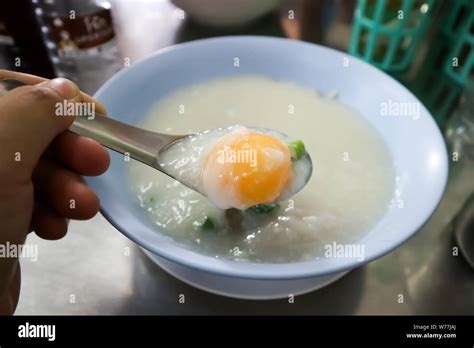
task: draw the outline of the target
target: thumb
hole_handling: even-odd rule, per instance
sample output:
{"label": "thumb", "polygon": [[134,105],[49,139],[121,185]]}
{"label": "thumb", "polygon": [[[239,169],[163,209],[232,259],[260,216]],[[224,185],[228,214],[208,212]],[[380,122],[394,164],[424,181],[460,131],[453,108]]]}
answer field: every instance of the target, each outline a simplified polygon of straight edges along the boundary
{"label": "thumb", "polygon": [[55,115],[56,106],[65,101],[72,102],[80,102],[81,96],[79,88],[71,81],[62,78],[58,78],[35,85],[16,88],[0,98],[0,175],[6,175],[17,180],[29,180],[32,172],[40,157],[54,138],[69,127],[75,119],[71,116]]}

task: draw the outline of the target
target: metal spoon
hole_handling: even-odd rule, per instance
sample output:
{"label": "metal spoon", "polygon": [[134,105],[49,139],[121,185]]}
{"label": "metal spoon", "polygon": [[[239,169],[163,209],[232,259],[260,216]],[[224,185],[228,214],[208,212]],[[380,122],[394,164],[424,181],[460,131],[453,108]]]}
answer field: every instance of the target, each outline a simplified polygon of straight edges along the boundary
{"label": "metal spoon", "polygon": [[[172,135],[156,133],[121,122],[96,112],[93,118],[77,116],[68,130],[72,132],[95,140],[104,146],[121,154],[129,154],[131,158],[153,167],[161,171],[161,168],[156,166],[156,159],[159,152],[167,145],[176,140],[183,138],[185,135]],[[27,85],[20,81],[12,79],[0,79],[0,96],[13,89],[22,86]]]}
{"label": "metal spoon", "polygon": [[[184,185],[204,195],[196,186],[177,177],[162,167],[158,158],[161,152],[165,151],[179,141],[183,140],[187,137],[195,136],[195,134],[181,135],[173,135],[157,133],[133,126],[116,120],[110,117],[95,113],[93,118],[77,116],[68,130],[72,132],[95,140],[104,146],[121,154],[127,154],[132,158],[154,168],[178,181]],[[12,79],[0,79],[0,96],[17,87],[27,85],[20,81]],[[286,193],[284,197],[278,198],[286,199],[300,190],[304,186],[311,176],[311,169],[302,182],[301,187],[297,187],[291,192]],[[311,161],[310,157],[306,154],[305,160]],[[262,128],[252,128],[261,131],[266,131]],[[285,137],[286,135],[279,133]]]}

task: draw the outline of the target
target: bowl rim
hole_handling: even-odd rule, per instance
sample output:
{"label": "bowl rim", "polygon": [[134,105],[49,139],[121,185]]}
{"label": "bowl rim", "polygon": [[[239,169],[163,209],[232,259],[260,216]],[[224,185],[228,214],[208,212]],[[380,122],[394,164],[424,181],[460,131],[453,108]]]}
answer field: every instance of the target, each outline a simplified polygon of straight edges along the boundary
{"label": "bowl rim", "polygon": [[[347,53],[328,47],[316,44],[288,38],[252,35],[232,35],[201,39],[176,44],[162,48],[145,57],[138,60],[127,68],[121,70],[104,83],[93,96],[100,101],[102,94],[126,74],[145,65],[150,61],[162,55],[172,53],[195,46],[224,42],[249,41],[256,41],[270,43],[287,44],[308,47],[315,47],[319,49],[329,51],[333,54],[350,56],[350,59],[356,61],[375,73],[384,75],[412,98],[420,103],[422,114],[430,116],[428,121],[434,128],[433,136],[439,138],[441,146],[440,150],[442,158],[438,175],[441,186],[437,187],[435,204],[429,203],[429,211],[418,224],[402,237],[394,239],[393,243],[382,245],[374,251],[365,253],[364,259],[360,261],[354,258],[347,258],[341,263],[328,270],[319,270],[314,266],[315,260],[281,263],[268,263],[246,262],[220,259],[192,250],[198,260],[189,259],[177,256],[171,253],[166,253],[148,240],[144,240],[130,232],[109,213],[106,207],[100,204],[100,211],[107,220],[120,232],[129,239],[153,253],[168,260],[194,269],[236,278],[271,280],[294,279],[311,278],[340,272],[356,268],[381,257],[397,248],[409,239],[427,223],[436,210],[440,203],[447,185],[448,175],[448,159],[446,146],[442,135],[431,114],[412,92],[392,77],[384,72],[360,59]],[[286,266],[286,269],[278,272],[259,269],[263,267]],[[229,265],[245,264],[249,266],[244,270],[228,266]],[[186,249],[177,242],[174,242],[179,248]],[[88,178],[84,179],[88,182]]]}

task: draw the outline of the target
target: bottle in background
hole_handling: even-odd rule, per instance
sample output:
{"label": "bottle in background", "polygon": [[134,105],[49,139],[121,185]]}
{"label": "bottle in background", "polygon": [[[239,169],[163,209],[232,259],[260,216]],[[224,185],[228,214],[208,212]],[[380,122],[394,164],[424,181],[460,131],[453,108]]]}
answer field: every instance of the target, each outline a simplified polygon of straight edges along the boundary
{"label": "bottle in background", "polygon": [[32,0],[41,30],[57,76],[65,77],[74,81],[85,91],[92,94],[110,77],[123,66],[117,48],[109,2],[100,0]]}
{"label": "bottle in background", "polygon": [[13,56],[14,58],[13,50],[14,52],[14,41],[12,36],[8,32],[6,28],[5,24],[0,17],[0,69],[11,69],[12,65],[14,61]]}
{"label": "bottle in background", "polygon": [[462,98],[458,107],[453,114],[447,125],[446,134],[446,140],[452,156],[454,156],[456,162],[460,161],[474,163],[474,80],[470,80],[467,85]]}
{"label": "bottle in background", "polygon": [[469,81],[458,106],[447,123],[445,137],[448,149],[448,154],[450,161],[450,171],[449,175],[450,185],[450,194],[456,197],[456,202],[463,203],[474,190],[474,91],[474,79]]}
{"label": "bottle in background", "polygon": [[4,68],[37,75],[52,79],[55,75],[49,55],[42,38],[42,34],[38,24],[31,0],[15,0],[13,1],[0,1],[0,20],[3,24],[0,35],[3,38],[0,50],[1,59],[3,60]]}

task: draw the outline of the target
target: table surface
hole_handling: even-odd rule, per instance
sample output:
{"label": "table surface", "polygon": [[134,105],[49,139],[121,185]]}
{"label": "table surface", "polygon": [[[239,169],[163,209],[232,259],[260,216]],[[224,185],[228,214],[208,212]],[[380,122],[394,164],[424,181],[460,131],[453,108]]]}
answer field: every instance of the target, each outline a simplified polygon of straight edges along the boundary
{"label": "table surface", "polygon": [[[260,301],[238,300],[210,294],[187,285],[167,274],[150,261],[137,246],[119,232],[100,214],[88,221],[70,223],[68,236],[59,241],[44,241],[31,234],[26,243],[38,246],[38,261],[22,259],[22,285],[17,314],[166,314],[170,315],[191,314],[457,314],[474,314],[474,273],[461,256],[453,255],[454,242],[450,222],[461,206],[468,193],[473,191],[472,170],[461,169],[457,163],[452,170],[444,197],[432,218],[414,237],[393,252],[350,273],[334,283],[317,291],[297,297],[293,303],[283,300]],[[176,9],[169,1],[119,0],[112,3],[119,49],[132,63],[158,49],[175,43],[211,36],[235,34],[254,34],[284,36],[317,42],[343,50],[347,47],[354,1],[346,1],[344,7],[337,1],[328,9],[325,1],[285,1],[280,10],[245,28],[233,32],[205,28],[176,15]],[[288,20],[286,14],[289,9],[295,10],[295,20]],[[181,293],[187,298],[184,304],[178,301]],[[318,13],[325,13],[324,20],[320,20]]]}

